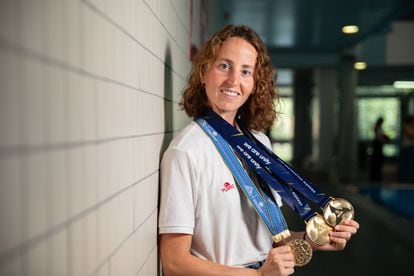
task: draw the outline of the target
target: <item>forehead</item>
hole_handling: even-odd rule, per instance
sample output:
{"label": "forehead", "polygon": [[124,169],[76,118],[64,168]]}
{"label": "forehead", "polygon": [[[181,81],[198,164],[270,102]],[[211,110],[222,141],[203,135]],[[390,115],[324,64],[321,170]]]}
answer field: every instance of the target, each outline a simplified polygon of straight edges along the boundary
{"label": "forehead", "polygon": [[239,37],[231,37],[226,40],[221,44],[217,50],[215,59],[228,59],[234,62],[239,62],[250,66],[254,66],[256,62],[257,56],[257,52],[253,45],[247,41]]}

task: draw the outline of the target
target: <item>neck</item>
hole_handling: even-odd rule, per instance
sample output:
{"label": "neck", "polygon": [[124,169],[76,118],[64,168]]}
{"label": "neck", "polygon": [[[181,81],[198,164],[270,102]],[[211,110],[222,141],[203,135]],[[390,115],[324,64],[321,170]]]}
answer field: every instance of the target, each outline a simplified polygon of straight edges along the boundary
{"label": "neck", "polygon": [[221,117],[234,127],[236,127],[236,123],[235,116],[223,116],[220,114],[219,114]]}
{"label": "neck", "polygon": [[234,127],[236,127],[236,122],[235,117],[236,119],[237,110],[236,112],[230,111],[231,112],[221,110],[214,108],[213,107],[213,111],[230,124]]}

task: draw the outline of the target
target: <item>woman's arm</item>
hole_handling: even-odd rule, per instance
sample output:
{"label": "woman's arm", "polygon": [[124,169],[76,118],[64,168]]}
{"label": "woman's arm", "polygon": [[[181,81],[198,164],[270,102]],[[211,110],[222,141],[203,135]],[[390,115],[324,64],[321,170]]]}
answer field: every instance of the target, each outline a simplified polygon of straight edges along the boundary
{"label": "woman's arm", "polygon": [[294,274],[294,266],[293,255],[289,246],[282,246],[272,249],[269,253],[267,260],[259,270],[237,267],[225,266],[210,261],[204,260],[190,254],[190,247],[193,236],[186,234],[160,234],[160,252],[164,275],[168,276],[177,275],[183,276],[186,275],[207,275],[211,276],[218,275],[223,276],[227,275],[244,276],[281,276]]}
{"label": "woman's arm", "polygon": [[190,248],[192,239],[192,235],[184,234],[160,234],[160,252],[164,275],[168,276],[177,275],[222,275],[255,276],[259,275],[257,271],[252,269],[227,266],[221,265],[210,261],[204,260],[192,255],[190,252]]}

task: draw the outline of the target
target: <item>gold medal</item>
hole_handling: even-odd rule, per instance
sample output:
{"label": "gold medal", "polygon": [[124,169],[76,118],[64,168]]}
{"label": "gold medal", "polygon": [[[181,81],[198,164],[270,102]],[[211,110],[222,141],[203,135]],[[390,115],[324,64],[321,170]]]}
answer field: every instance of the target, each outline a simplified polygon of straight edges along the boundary
{"label": "gold medal", "polygon": [[307,222],[306,228],[306,232],[310,240],[315,243],[319,245],[324,245],[330,242],[329,236],[329,232],[333,231],[332,230],[332,227],[327,224],[324,219],[320,214],[318,214],[314,216]]}
{"label": "gold medal", "polygon": [[348,220],[353,219],[354,215],[354,209],[352,205],[346,200],[341,198],[334,198],[328,202],[325,206],[323,210],[323,215],[325,220],[327,224],[333,227],[338,224],[339,224],[345,220]]}
{"label": "gold medal", "polygon": [[295,266],[299,266],[300,267],[305,265],[311,260],[313,251],[309,243],[302,239],[295,239],[293,240],[288,242],[287,244],[291,247],[294,257]]}

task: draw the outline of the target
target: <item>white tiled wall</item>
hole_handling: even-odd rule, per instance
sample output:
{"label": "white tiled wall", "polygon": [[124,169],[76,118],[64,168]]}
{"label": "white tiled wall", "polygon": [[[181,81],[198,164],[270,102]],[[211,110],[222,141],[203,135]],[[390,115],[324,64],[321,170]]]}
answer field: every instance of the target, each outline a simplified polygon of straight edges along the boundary
{"label": "white tiled wall", "polygon": [[181,128],[187,120],[177,105],[190,68],[188,57],[189,49],[190,0],[0,0],[0,275],[78,276],[85,275],[156,275],[158,271],[157,228],[159,163],[163,148],[171,135]]}

